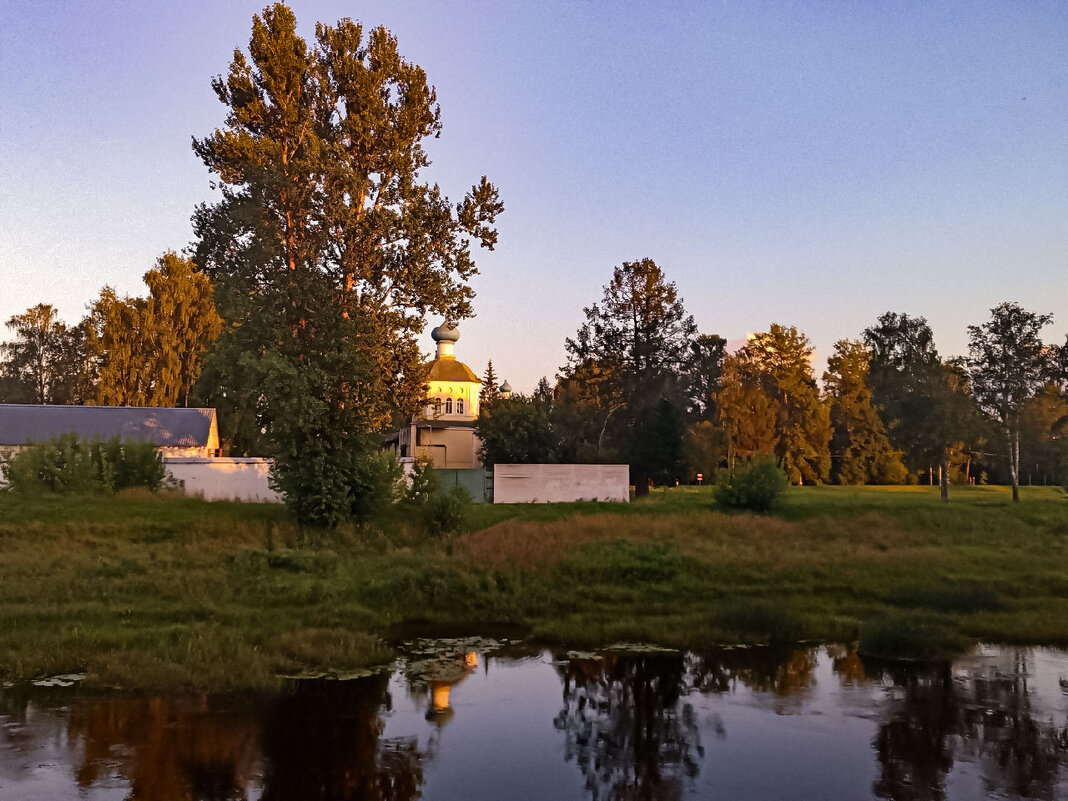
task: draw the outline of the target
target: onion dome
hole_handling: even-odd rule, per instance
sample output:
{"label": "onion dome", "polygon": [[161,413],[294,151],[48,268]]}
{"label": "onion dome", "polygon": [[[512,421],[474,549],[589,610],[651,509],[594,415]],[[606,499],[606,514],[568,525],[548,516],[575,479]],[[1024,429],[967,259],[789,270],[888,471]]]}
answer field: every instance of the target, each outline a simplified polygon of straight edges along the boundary
{"label": "onion dome", "polygon": [[452,327],[448,327],[447,322],[431,330],[431,338],[436,342],[449,342],[456,343],[460,337],[459,328]]}
{"label": "onion dome", "polygon": [[506,379],[501,385],[499,389],[501,393],[511,393],[512,389],[510,385]]}

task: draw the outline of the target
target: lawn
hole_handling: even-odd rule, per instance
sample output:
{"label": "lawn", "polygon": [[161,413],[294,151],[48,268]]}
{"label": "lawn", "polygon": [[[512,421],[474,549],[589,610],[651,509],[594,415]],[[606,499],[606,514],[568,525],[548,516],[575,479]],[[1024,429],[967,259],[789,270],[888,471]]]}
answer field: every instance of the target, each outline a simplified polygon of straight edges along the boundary
{"label": "lawn", "polygon": [[630,639],[690,648],[722,642],[867,639],[873,650],[907,649],[898,634],[915,630],[945,646],[976,640],[1068,645],[1068,495],[1058,488],[1021,488],[1022,503],[1014,506],[1005,487],[953,487],[949,506],[939,503],[937,487],[867,488],[791,487],[780,510],[767,516],[715,512],[709,488],[681,487],[655,491],[632,504],[475,506],[462,533],[441,539],[427,537],[399,513],[377,526],[328,532],[299,528],[278,505],[222,503],[138,493],[109,497],[23,499],[0,492],[0,677],[6,680],[85,671],[96,684],[149,689],[269,687],[281,674],[352,671],[388,658],[391,638],[416,629],[423,634],[506,632],[583,647]]}

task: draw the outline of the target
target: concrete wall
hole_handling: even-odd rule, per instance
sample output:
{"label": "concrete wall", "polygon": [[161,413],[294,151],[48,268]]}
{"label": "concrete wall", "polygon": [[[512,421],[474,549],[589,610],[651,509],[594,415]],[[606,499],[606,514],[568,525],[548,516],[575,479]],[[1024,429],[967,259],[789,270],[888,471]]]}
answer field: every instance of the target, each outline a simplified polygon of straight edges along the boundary
{"label": "concrete wall", "polygon": [[494,468],[493,503],[553,503],[589,500],[629,502],[629,466],[622,465],[535,464],[531,465],[497,464]]}
{"label": "concrete wall", "polygon": [[272,460],[260,458],[223,458],[164,458],[164,465],[167,471],[174,479],[183,483],[186,492],[191,495],[201,495],[208,500],[233,500],[281,502],[281,496],[268,487],[268,476]]}

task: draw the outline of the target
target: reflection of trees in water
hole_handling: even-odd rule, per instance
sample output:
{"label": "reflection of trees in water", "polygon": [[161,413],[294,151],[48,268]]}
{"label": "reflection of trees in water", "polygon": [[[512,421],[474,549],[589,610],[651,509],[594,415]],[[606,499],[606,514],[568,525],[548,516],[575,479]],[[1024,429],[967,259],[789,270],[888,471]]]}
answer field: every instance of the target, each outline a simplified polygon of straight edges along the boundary
{"label": "reflection of trees in water", "polygon": [[277,698],[234,699],[222,697],[85,699],[71,705],[67,727],[70,741],[81,746],[74,777],[83,791],[116,774],[130,784],[129,801],[239,801],[247,798],[262,770],[264,801],[407,801],[419,797],[422,783],[422,758],[414,739],[382,740],[381,708],[390,704],[386,675],[348,682],[301,682]]}
{"label": "reflection of trees in water", "polygon": [[701,692],[733,692],[741,685],[755,692],[771,694],[779,702],[787,700],[800,702],[804,694],[815,683],[814,674],[818,661],[818,650],[773,647],[727,649],[699,655],[688,654],[686,659],[687,667],[686,684]]}
{"label": "reflection of trees in water", "polygon": [[684,780],[695,778],[699,769],[698,760],[703,754],[693,706],[679,701],[684,687],[685,666],[681,655],[609,654],[603,660],[571,659],[564,673],[563,707],[553,724],[566,735],[565,759],[576,761],[586,778],[586,787],[593,799],[660,801],[681,798]]}
{"label": "reflection of trees in water", "polygon": [[75,776],[79,788],[86,789],[115,772],[128,780],[130,787],[128,798],[132,801],[230,801],[246,798],[246,789],[257,764],[257,719],[247,708],[228,704],[220,707],[208,696],[179,699],[109,699],[83,702],[72,707],[68,726],[69,738],[82,743],[83,754]]}
{"label": "reflection of trees in water", "polygon": [[380,675],[347,682],[302,682],[275,704],[264,730],[263,743],[265,766],[263,801],[287,801],[294,799],[313,801],[408,801],[420,797],[423,780],[422,755],[414,738],[380,739],[384,726],[379,710],[391,708],[391,699],[387,691],[388,675]]}
{"label": "reflection of trees in water", "polygon": [[1057,784],[1068,753],[1068,731],[1063,720],[1055,721],[1034,706],[1034,695],[1029,686],[1026,651],[1006,651],[1006,658],[973,669],[959,668],[956,677],[949,666],[883,669],[882,676],[893,681],[894,689],[886,715],[873,744],[882,771],[873,789],[880,798],[919,800],[945,798],[945,779],[956,758],[967,757],[979,764],[987,790],[1025,797],[1055,799]]}

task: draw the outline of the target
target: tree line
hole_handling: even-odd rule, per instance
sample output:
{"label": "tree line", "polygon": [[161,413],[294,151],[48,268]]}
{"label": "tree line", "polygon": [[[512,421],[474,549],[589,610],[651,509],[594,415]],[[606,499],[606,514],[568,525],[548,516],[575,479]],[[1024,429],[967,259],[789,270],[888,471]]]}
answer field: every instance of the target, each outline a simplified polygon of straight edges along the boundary
{"label": "tree line", "polygon": [[207,346],[219,335],[223,323],[215,307],[211,280],[196,270],[192,260],[168,251],[143,277],[148,290],[146,297],[119,297],[113,288],[105,286],[82,320],[71,326],[61,320],[51,304],[39,303],[5,322],[13,337],[0,344],[0,403],[120,405],[125,406],[188,406]]}
{"label": "tree line", "polygon": [[545,377],[532,395],[485,399],[477,424],[485,462],[625,462],[639,494],[651,483],[690,482],[762,455],[774,455],[793,483],[898,484],[938,481],[945,500],[951,483],[992,482],[1011,484],[1017,500],[1019,483],[1060,483],[1068,478],[1068,378],[1066,348],[1043,344],[1040,333],[1053,319],[1007,302],[994,307],[987,322],[968,327],[969,355],[945,360],[938,351],[926,319],[887,311],[855,339],[837,340],[820,384],[814,374],[812,342],[793,326],[773,324],[730,354],[723,336],[699,333],[677,290],[654,261],[645,259],[616,267],[600,301],[584,309],[586,320],[565,346],[568,358],[552,387]]}
{"label": "tree line", "polygon": [[[405,60],[391,31],[346,19],[316,26],[311,41],[298,34],[295,14],[282,2],[253,17],[250,40],[210,84],[223,109],[221,126],[192,143],[220,194],[216,201],[199,205],[192,216],[195,238],[184,257],[169,252],[146,275],[147,297],[122,299],[106,286],[84,320],[69,327],[44,303],[10,319],[14,337],[0,348],[0,400],[10,402],[214,406],[228,451],[274,457],[272,480],[300,521],[329,525],[364,518],[395,479],[395,460],[380,458],[381,432],[412,418],[424,404],[427,370],[417,339],[430,319],[455,325],[473,315],[471,278],[478,272],[474,253],[497,244],[496,218],[505,208],[485,175],[455,200],[424,175],[431,163],[425,145],[442,131],[437,95],[422,68]],[[1062,453],[1058,433],[1065,405],[1060,371],[1036,379],[1032,363],[1059,352],[1028,339],[1027,319],[1041,328],[1046,319],[1008,304],[975,332],[971,361],[941,360],[924,319],[886,314],[859,341],[838,343],[821,392],[812,371],[810,341],[793,327],[775,325],[729,355],[723,337],[700,333],[658,265],[647,259],[616,267],[602,299],[585,309],[586,321],[566,344],[567,364],[530,397],[489,399],[478,423],[487,461],[625,461],[640,491],[651,481],[670,483],[772,452],[795,481],[881,482],[915,480],[933,464],[947,482],[952,474],[1020,477],[1022,469],[1058,481]],[[1014,456],[1009,470],[992,452]]]}

